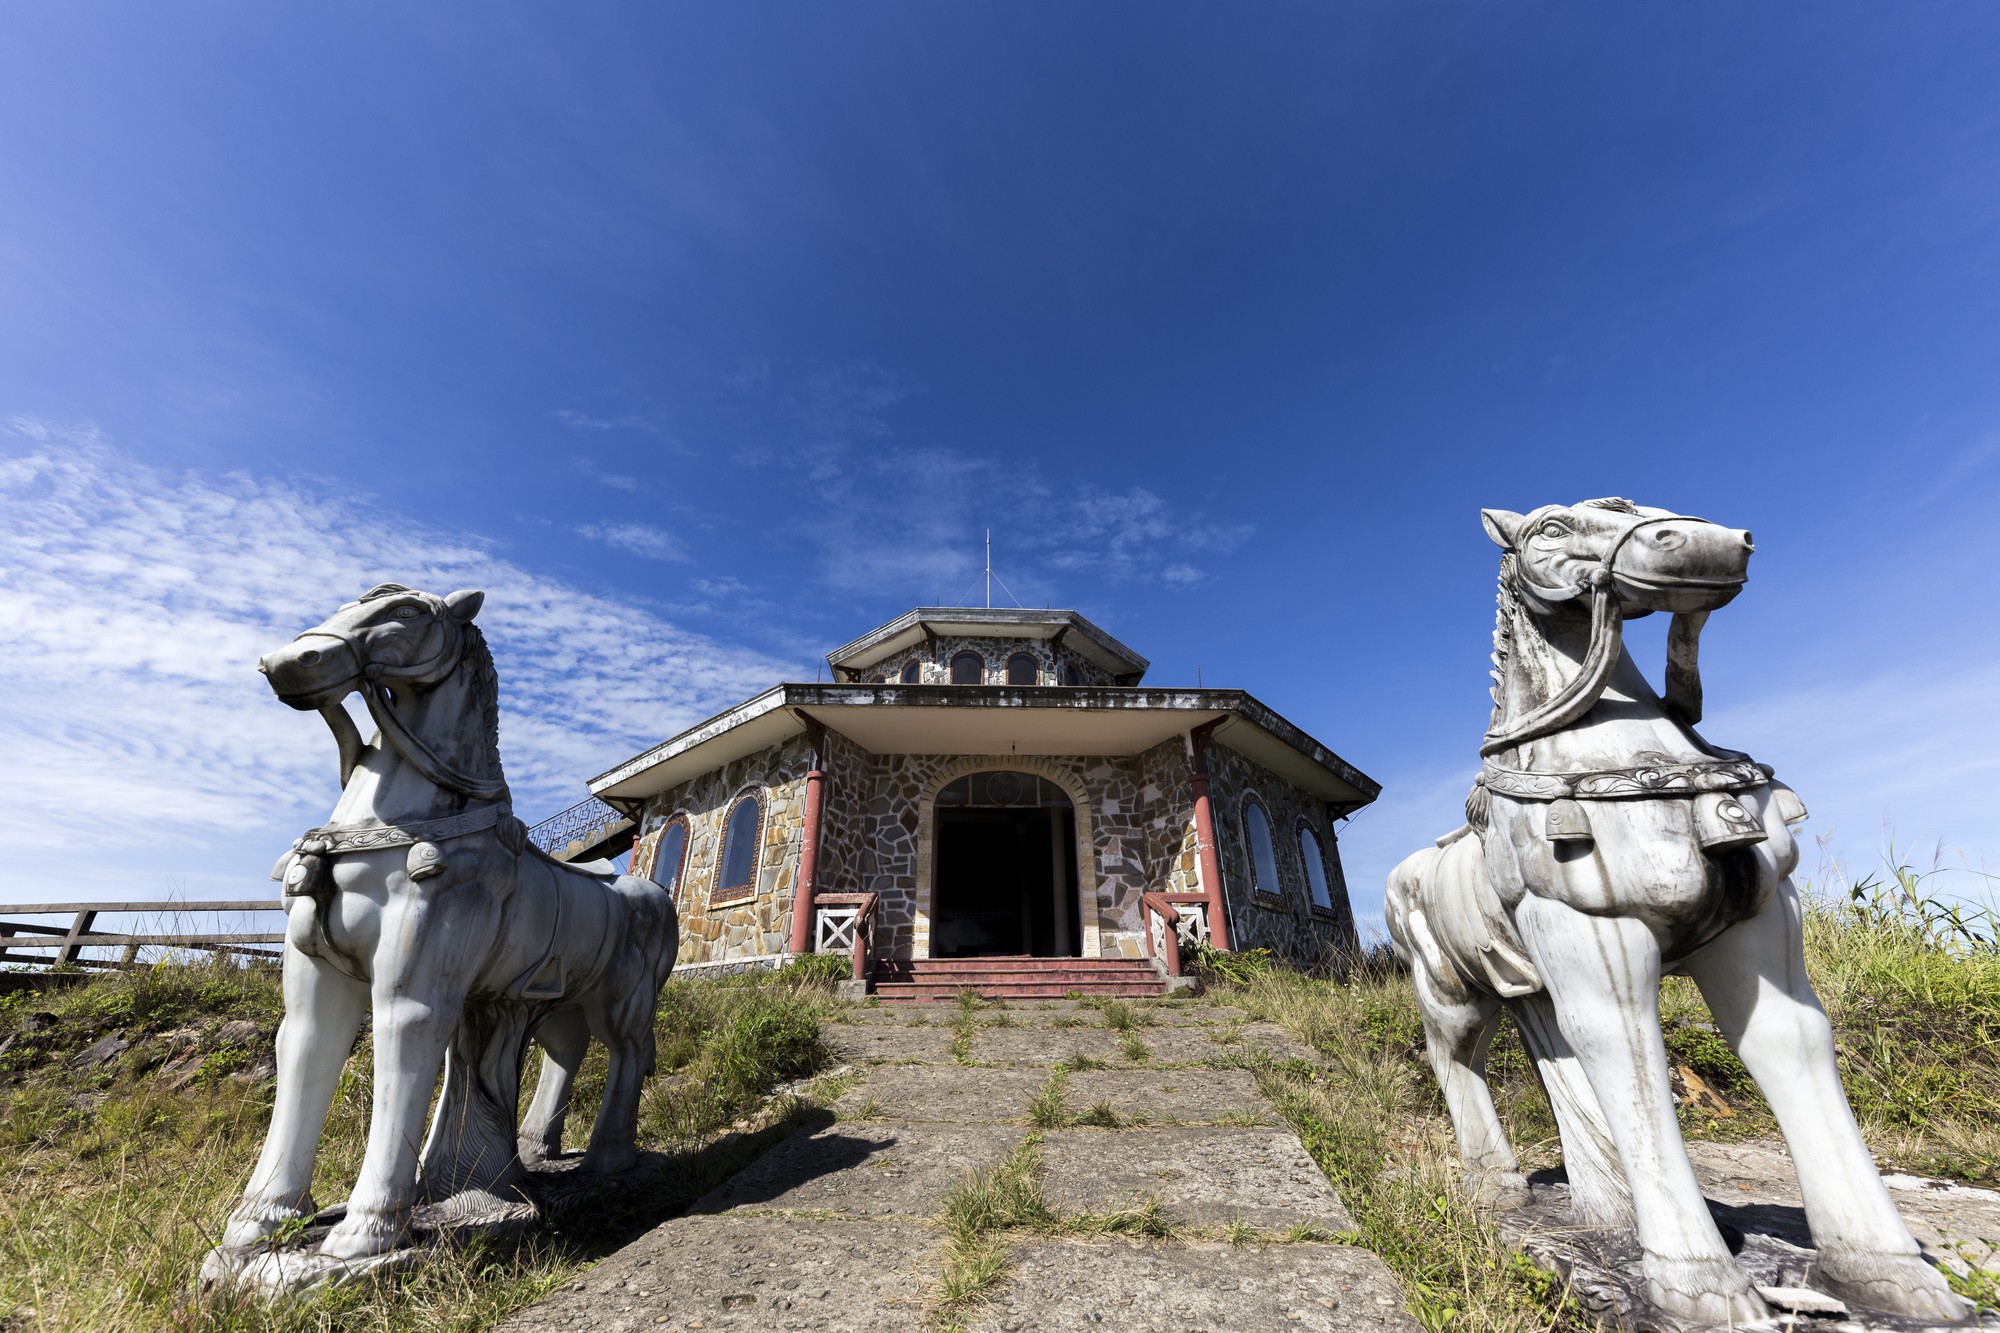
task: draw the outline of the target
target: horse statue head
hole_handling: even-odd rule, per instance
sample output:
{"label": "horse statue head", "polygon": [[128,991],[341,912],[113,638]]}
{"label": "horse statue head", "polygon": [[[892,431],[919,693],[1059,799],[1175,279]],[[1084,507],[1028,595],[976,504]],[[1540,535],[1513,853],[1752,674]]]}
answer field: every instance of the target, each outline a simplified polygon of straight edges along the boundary
{"label": "horse statue head", "polygon": [[[1750,532],[1616,498],[1538,508],[1525,515],[1505,510],[1482,511],[1486,532],[1503,550],[1500,575],[1500,614],[1495,636],[1495,714],[1481,752],[1490,756],[1570,727],[1599,702],[1622,659],[1622,622],[1663,610],[1676,617],[1669,641],[1667,712],[1689,726],[1701,718],[1697,641],[1708,614],[1729,603],[1743,588],[1754,543]],[[1571,673],[1566,664],[1515,652],[1526,640],[1542,640],[1581,664]],[[1530,636],[1521,634],[1522,617],[1538,622]],[[1577,643],[1577,631],[1587,624],[1587,636]]]}
{"label": "horse statue head", "polygon": [[[342,785],[347,786],[363,748],[341,702],[359,690],[386,741],[410,768],[443,793],[462,799],[496,802],[508,795],[497,749],[497,683],[490,654],[474,621],[485,593],[463,589],[442,597],[386,582],[341,607],[324,623],[298,634],[289,645],[259,657],[258,666],[281,701],[298,710],[320,712],[333,729],[340,746]],[[442,710],[431,697],[449,682],[458,687]]]}
{"label": "horse statue head", "polygon": [[290,644],[259,657],[258,667],[282,702],[300,710],[317,711],[366,686],[397,683],[419,688],[437,684],[458,667],[474,619],[485,597],[482,591],[457,591],[441,597],[387,582],[346,603],[321,625],[298,634]]}

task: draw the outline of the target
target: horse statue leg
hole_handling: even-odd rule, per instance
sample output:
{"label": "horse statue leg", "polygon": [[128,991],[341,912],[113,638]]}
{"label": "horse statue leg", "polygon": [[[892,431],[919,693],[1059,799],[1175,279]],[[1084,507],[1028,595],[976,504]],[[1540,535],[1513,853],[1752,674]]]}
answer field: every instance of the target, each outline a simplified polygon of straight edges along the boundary
{"label": "horse statue leg", "polygon": [[1860,1305],[1897,1314],[1949,1322],[1964,1318],[1965,1306],[1922,1256],[1880,1177],[1844,1095],[1835,1061],[1832,1028],[1809,983],[1803,961],[1801,909],[1789,877],[1778,877],[1757,916],[1737,924],[1682,965],[1704,994],[1721,1032],[1755,1080],[1783,1131],[1797,1172],[1810,1230],[1819,1253],[1816,1275],[1832,1292]]}
{"label": "horse statue leg", "polygon": [[419,1146],[424,1140],[424,1123],[449,1043],[459,1025],[471,986],[499,926],[500,902],[477,881],[453,882],[450,875],[417,884],[398,877],[401,882],[389,891],[379,919],[372,969],[375,1069],[374,1096],[366,1151],[346,1215],[324,1240],[321,1251],[339,1259],[358,1259],[393,1250],[404,1236],[416,1195]]}
{"label": "horse statue leg", "polygon": [[230,1215],[220,1249],[247,1250],[294,1220],[309,1219],[318,1209],[310,1194],[316,1150],[341,1074],[367,1010],[367,986],[300,948],[300,941],[312,939],[315,904],[309,899],[293,899],[283,964],[284,1015],[276,1037],[277,1080],[272,1117],[260,1157],[243,1196]]}
{"label": "horse statue leg", "polygon": [[1660,947],[1650,928],[1637,918],[1593,915],[1531,893],[1520,902],[1515,920],[1545,983],[1564,1036],[1588,1078],[1617,1147],[1632,1196],[1648,1299],[1669,1314],[1719,1324],[1768,1318],[1769,1310],[1732,1258],[1708,1210],[1680,1134],[1659,1023]]}
{"label": "horse statue leg", "polygon": [[1466,1189],[1477,1201],[1515,1208],[1528,1201],[1529,1189],[1496,1111],[1485,1075],[1486,1059],[1501,1007],[1498,997],[1468,985],[1434,940],[1421,907],[1424,882],[1440,873],[1439,849],[1425,848],[1398,865],[1389,876],[1385,905],[1390,932],[1410,967],[1424,1029],[1427,1058],[1441,1088],[1460,1149]]}
{"label": "horse statue leg", "polygon": [[535,1163],[559,1156],[574,1083],[589,1047],[590,1029],[582,1008],[569,1006],[549,1014],[532,1035],[545,1052],[535,1092],[517,1133],[517,1149],[522,1162]]}

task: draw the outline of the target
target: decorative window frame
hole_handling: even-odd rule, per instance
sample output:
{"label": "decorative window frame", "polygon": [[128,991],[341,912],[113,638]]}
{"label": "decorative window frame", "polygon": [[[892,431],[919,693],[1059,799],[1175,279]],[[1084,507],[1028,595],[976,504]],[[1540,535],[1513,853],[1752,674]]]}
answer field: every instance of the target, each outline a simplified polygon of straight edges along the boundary
{"label": "decorative window frame", "polygon": [[[1303,883],[1307,908],[1314,917],[1326,920],[1338,920],[1338,911],[1334,903],[1336,888],[1336,876],[1331,872],[1327,857],[1328,836],[1313,826],[1310,819],[1302,815],[1296,820],[1294,841],[1297,846],[1305,874]],[[1310,865],[1306,861],[1306,850],[1304,839],[1298,835],[1309,833],[1319,850],[1321,874],[1328,888],[1328,903],[1323,907],[1313,899]]]}
{"label": "decorative window frame", "polygon": [[680,862],[670,894],[678,902],[684,898],[686,886],[683,880],[692,847],[693,832],[691,818],[683,811],[677,811],[666,817],[657,817],[649,821],[649,827],[636,846],[628,873],[651,880],[657,867],[658,851],[669,829],[678,823],[684,830]]}
{"label": "decorative window frame", "polygon": [[[1250,881],[1252,901],[1265,906],[1275,906],[1284,903],[1283,870],[1269,804],[1254,790],[1245,791],[1239,802],[1237,823],[1240,830],[1246,869]],[[1253,806],[1258,810],[1271,837],[1273,870],[1280,883],[1269,888],[1260,885],[1256,862],[1256,850],[1248,812]]]}
{"label": "decorative window frame", "polygon": [[1034,653],[1023,649],[1018,649],[1008,655],[1002,667],[1006,685],[1020,687],[1013,679],[1015,663],[1024,661],[1029,665],[1031,679],[1023,683],[1028,686],[1038,686],[1041,682],[1041,663]]}
{"label": "decorative window frame", "polygon": [[[758,896],[762,864],[763,837],[769,813],[768,795],[761,785],[754,784],[740,790],[725,806],[718,833],[717,849],[707,905],[712,908],[752,903]],[[729,829],[736,811],[744,800],[754,801],[758,812],[753,832],[753,857],[750,879],[745,890],[730,897],[720,897],[726,888],[720,882],[727,864],[730,847]]]}
{"label": "decorative window frame", "polygon": [[947,682],[958,686],[963,683],[956,680],[958,662],[965,658],[975,658],[979,663],[979,679],[970,684],[985,684],[990,673],[990,664],[985,655],[971,648],[963,648],[953,653],[947,664]]}
{"label": "decorative window frame", "polygon": [[906,662],[900,670],[897,677],[897,683],[904,684],[922,684],[922,664],[919,659],[914,658]]}

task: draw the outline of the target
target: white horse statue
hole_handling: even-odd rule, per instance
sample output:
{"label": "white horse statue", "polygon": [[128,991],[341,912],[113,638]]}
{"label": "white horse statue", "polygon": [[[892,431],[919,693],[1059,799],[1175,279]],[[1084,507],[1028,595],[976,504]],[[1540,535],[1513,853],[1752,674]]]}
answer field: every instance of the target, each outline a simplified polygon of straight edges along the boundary
{"label": "white horse statue", "polygon": [[[1482,747],[1483,770],[1467,802],[1467,825],[1407,859],[1389,875],[1386,909],[1391,934],[1413,970],[1431,1064],[1448,1104],[1471,1188],[1496,1204],[1522,1203],[1528,1192],[1484,1081],[1485,1056],[1503,1001],[1514,1014],[1557,1117],[1574,1210],[1585,1225],[1636,1228],[1647,1298],[1669,1315],[1721,1324],[1770,1316],[1711,1219],[1678,1129],[1657,1005],[1662,975],[1689,975],[1774,1112],[1795,1162],[1822,1285],[1859,1306],[1950,1323],[1966,1312],[1901,1221],[1842,1093],[1829,1023],[1804,974],[1793,825],[1807,817],[1796,796],[1764,766],[1701,739],[1697,640],[1704,621],[1742,589],[1753,547],[1749,533],[1616,498],[1519,513],[1485,510],[1485,530],[1501,548],[1492,720]],[[1623,620],[1671,611],[1665,698],[1650,689],[1620,640]]]}
{"label": "white horse statue", "polygon": [[[677,957],[678,923],[671,897],[652,881],[556,862],[531,845],[511,810],[497,746],[497,679],[476,615],[484,594],[465,590],[442,597],[383,583],[258,663],[283,703],[323,714],[338,742],[343,793],[328,823],[303,835],[274,869],[289,902],[275,1108],[261,1158],[203,1275],[286,1288],[345,1279],[395,1257],[418,1201],[444,1203],[444,1217],[492,1215],[516,1197],[524,1165],[559,1153],[571,1086],[593,1034],[608,1047],[610,1071],[582,1169],[610,1173],[633,1162],[641,1083],[654,1069],[654,1018],[659,992]],[[372,1008],[374,1054],[373,1104],[365,1157],[345,1212],[313,1254],[264,1252],[269,1237],[318,1213],[310,1192],[317,1145],[343,1066]],[[520,1077],[530,1036],[545,1049],[541,1078],[524,1123],[515,1129]],[[366,745],[341,701],[359,689],[379,731]],[[426,1138],[421,1131],[442,1066],[445,1085]]]}

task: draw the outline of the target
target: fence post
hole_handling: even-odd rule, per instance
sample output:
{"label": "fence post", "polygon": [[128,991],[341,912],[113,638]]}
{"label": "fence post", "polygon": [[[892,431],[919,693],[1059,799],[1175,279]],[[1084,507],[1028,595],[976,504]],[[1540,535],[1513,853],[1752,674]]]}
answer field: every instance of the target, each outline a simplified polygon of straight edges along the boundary
{"label": "fence post", "polygon": [[58,950],[53,966],[58,966],[75,961],[78,948],[76,941],[79,937],[88,933],[94,924],[97,912],[89,910],[78,911],[68,933]]}

